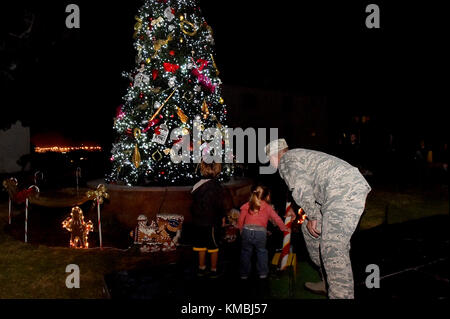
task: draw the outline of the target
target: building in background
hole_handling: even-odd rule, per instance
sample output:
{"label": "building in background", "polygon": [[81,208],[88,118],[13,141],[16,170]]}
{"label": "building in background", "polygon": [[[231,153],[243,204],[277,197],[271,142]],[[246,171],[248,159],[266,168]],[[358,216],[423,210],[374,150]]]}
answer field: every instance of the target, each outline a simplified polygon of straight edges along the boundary
{"label": "building in background", "polygon": [[8,129],[4,130],[0,130],[0,174],[6,174],[19,172],[27,169],[26,165],[21,165],[23,158],[30,155],[30,128],[22,125],[22,124],[19,120]]}

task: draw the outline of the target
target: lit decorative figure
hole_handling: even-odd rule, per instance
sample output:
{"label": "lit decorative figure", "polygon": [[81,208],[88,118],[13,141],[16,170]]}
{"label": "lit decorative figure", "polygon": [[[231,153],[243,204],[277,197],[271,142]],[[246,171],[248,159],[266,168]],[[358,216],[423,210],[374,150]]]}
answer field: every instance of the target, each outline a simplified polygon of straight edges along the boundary
{"label": "lit decorative figure", "polygon": [[88,239],[88,234],[93,231],[93,224],[91,221],[85,222],[84,219],[83,213],[80,207],[73,207],[70,216],[65,219],[62,223],[63,228],[67,229],[71,234],[70,243],[70,247],[75,248],[89,248]]}

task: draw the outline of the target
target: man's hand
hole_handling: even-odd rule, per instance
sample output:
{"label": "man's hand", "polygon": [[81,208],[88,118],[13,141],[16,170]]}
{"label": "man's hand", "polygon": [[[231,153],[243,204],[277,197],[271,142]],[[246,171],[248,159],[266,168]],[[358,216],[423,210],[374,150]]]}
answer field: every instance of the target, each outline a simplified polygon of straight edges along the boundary
{"label": "man's hand", "polygon": [[317,227],[317,220],[308,220],[306,226],[309,232],[313,237],[318,238],[320,236],[320,232],[318,231],[316,227]]}

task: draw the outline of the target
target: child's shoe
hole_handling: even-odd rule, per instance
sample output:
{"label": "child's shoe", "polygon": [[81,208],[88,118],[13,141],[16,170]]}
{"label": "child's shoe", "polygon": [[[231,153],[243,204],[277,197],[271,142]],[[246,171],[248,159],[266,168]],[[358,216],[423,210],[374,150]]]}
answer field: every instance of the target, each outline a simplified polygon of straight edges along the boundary
{"label": "child's shoe", "polygon": [[206,266],[204,269],[198,268],[197,271],[197,276],[200,277],[204,277],[207,273]]}

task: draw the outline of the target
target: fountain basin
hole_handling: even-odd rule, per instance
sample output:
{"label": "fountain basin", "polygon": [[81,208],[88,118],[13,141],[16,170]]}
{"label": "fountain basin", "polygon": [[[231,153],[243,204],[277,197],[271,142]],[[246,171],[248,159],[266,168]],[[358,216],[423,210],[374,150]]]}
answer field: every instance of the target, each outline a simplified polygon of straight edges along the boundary
{"label": "fountain basin", "polygon": [[[103,180],[96,180],[88,182],[88,187],[95,188],[100,184],[105,184],[110,197],[102,206],[102,216],[109,216],[114,217],[121,223],[131,229],[136,225],[136,219],[140,214],[144,214],[150,219],[155,219],[158,213],[171,214],[179,214],[184,216],[185,223],[189,223],[191,220],[190,208],[192,203],[192,198],[191,194],[192,186],[145,187],[137,186],[126,186],[110,184],[106,184]],[[234,177],[228,182],[222,184],[227,194],[225,199],[233,208],[238,208],[249,199],[252,180],[247,178],[238,178]]]}

